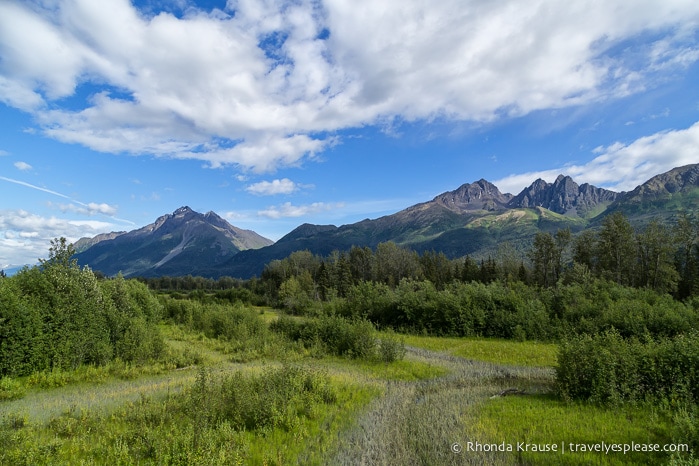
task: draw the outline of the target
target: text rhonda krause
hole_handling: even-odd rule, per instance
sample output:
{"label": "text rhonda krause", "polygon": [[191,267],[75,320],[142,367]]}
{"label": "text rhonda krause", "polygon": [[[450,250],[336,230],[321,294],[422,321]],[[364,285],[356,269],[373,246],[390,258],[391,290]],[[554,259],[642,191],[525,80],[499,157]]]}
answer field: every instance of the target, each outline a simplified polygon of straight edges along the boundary
{"label": "text rhonda krause", "polygon": [[475,452],[488,452],[492,451],[511,452],[543,452],[572,453],[595,452],[608,454],[611,453],[621,453],[625,454],[633,452],[689,452],[689,445],[685,444],[668,444],[662,445],[658,444],[630,443],[608,443],[604,442],[592,443],[574,443],[570,442],[552,443],[534,443],[518,442],[513,444],[504,442],[496,443],[467,442],[465,450]]}

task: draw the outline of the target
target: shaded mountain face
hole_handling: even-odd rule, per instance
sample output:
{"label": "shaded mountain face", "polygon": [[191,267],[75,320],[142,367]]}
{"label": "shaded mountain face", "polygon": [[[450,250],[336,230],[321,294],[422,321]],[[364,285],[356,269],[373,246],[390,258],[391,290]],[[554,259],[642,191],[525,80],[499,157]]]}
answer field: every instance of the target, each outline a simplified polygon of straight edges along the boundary
{"label": "shaded mountain face", "polygon": [[210,271],[228,260],[242,250],[258,248],[270,245],[271,241],[249,230],[243,230],[233,226],[213,212],[202,214],[194,211],[188,207],[182,207],[170,214],[161,216],[153,223],[127,233],[119,233],[100,235],[92,239],[81,239],[74,245],[79,252],[75,256],[80,265],[86,265],[107,275],[114,275],[120,272],[125,276],[200,275],[210,275]]}
{"label": "shaded mountain face", "polygon": [[595,212],[597,207],[610,204],[621,195],[615,192],[593,186],[589,184],[578,185],[571,177],[559,175],[555,182],[551,184],[541,179],[537,180],[507,203],[509,208],[530,208],[541,207],[556,213],[584,218]]}
{"label": "shaded mountain face", "polygon": [[650,218],[665,219],[670,219],[682,212],[693,214],[697,212],[699,204],[699,164],[693,164],[673,169],[665,173],[657,175],[633,190],[621,196],[608,208],[608,212],[620,211],[631,219],[632,223],[642,223]]}
{"label": "shaded mountain face", "polygon": [[655,176],[646,182],[624,196],[623,201],[627,203],[640,203],[646,201],[652,201],[660,199],[667,199],[676,194],[680,194],[687,193],[699,187],[699,164],[695,164],[676,168],[666,173]]}

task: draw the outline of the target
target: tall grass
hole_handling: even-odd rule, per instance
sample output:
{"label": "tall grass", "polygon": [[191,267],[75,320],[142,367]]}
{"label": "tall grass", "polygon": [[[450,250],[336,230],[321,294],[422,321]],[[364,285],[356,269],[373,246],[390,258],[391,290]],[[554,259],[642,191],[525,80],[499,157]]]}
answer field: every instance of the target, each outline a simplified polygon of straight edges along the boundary
{"label": "tall grass", "polygon": [[194,384],[184,391],[157,398],[143,397],[109,414],[72,410],[52,419],[46,424],[27,423],[23,418],[7,417],[0,425],[0,464],[138,464],[287,464],[291,463],[322,464],[320,456],[332,446],[339,430],[345,428],[354,411],[378,392],[370,387],[339,385],[320,372],[298,366],[286,366],[256,374],[215,375],[206,370],[201,370]]}

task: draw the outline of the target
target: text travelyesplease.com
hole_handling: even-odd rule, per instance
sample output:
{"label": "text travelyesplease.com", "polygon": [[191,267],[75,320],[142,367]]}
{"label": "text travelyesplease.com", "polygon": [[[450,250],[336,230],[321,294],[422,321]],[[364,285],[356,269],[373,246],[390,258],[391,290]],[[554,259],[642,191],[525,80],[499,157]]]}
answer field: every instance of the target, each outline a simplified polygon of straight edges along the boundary
{"label": "text travelyesplease.com", "polygon": [[469,452],[522,452],[567,453],[577,453],[594,452],[607,454],[614,453],[620,453],[625,454],[635,452],[689,452],[689,444],[667,444],[625,443],[608,443],[604,442],[584,443],[561,442],[557,443],[529,443],[523,442],[509,443],[505,442],[497,443],[485,443],[468,441],[464,444],[454,443],[451,448],[454,453]]}

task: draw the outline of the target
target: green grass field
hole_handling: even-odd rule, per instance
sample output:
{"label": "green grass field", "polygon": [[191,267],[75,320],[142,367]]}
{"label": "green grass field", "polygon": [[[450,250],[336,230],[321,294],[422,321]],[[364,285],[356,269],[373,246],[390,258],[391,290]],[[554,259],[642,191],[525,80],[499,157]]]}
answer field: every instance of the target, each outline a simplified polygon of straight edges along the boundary
{"label": "green grass field", "polygon": [[413,346],[439,352],[444,352],[467,359],[471,359],[505,365],[548,367],[552,367],[556,365],[557,345],[532,341],[520,342],[508,340],[494,339],[464,338],[436,337],[408,335],[404,337],[407,345]]}
{"label": "green grass field", "polygon": [[[469,442],[491,445],[524,443],[541,445],[655,443],[663,445],[673,442],[672,422],[661,408],[644,405],[614,409],[561,401],[552,396],[557,347],[552,344],[485,339],[402,336],[408,348],[405,359],[391,363],[319,355],[292,345],[239,357],[231,342],[217,340],[170,325],[161,327],[170,352],[170,363],[138,368],[83,368],[75,373],[37,375],[12,381],[21,396],[0,401],[0,464],[22,465],[61,464],[246,464],[258,465],[315,464],[453,465],[470,464],[693,464],[689,461],[670,463],[670,454],[636,452],[631,454],[483,451],[469,451]],[[243,390],[292,366],[308,378],[300,385],[308,394],[280,404],[269,400],[280,388],[273,384],[262,390]],[[218,400],[226,398],[251,408],[253,413],[244,424]],[[260,316],[268,323],[274,320],[275,312],[265,309]],[[233,395],[222,388],[235,382],[241,389]],[[507,389],[516,389],[517,396],[497,396]],[[260,417],[255,416],[254,403],[259,403]],[[219,418],[213,408],[229,414]]]}

